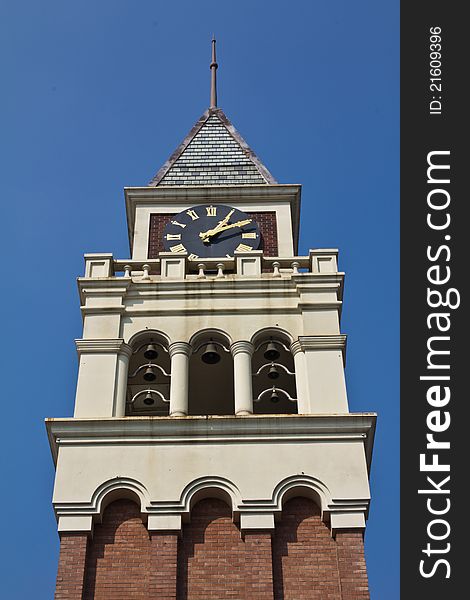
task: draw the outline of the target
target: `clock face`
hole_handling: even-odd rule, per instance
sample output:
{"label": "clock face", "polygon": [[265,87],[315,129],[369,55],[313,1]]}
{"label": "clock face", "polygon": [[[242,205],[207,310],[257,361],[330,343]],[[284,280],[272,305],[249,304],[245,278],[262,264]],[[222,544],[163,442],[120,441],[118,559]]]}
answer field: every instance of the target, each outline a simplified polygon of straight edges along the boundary
{"label": "clock face", "polygon": [[226,205],[199,205],[186,210],[177,215],[166,225],[163,236],[163,244],[166,251],[177,253],[188,253],[190,259],[217,257],[233,257],[235,251],[250,251],[258,248],[261,240],[258,225],[247,215],[241,211]]}

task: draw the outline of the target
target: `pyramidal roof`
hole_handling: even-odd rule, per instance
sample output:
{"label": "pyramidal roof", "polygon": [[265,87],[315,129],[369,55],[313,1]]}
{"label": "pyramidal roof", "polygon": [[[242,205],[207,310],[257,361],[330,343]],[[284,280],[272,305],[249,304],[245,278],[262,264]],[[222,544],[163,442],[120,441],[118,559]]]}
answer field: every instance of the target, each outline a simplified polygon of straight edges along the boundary
{"label": "pyramidal roof", "polygon": [[180,145],[149,183],[149,186],[234,185],[275,184],[275,179],[240,135],[221,109],[216,107],[211,107],[200,118]]}

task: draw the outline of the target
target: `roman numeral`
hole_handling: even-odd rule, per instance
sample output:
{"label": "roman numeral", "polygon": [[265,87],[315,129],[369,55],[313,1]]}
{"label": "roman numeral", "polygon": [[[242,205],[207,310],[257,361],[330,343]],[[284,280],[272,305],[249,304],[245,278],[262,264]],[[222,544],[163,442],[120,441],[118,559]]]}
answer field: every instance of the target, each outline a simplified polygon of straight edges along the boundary
{"label": "roman numeral", "polygon": [[186,215],[187,214],[191,217],[193,221],[199,218],[199,217],[196,212],[192,209],[186,211]]}
{"label": "roman numeral", "polygon": [[184,224],[182,224],[177,221],[173,220],[172,219],[171,224],[172,224],[176,226],[178,226],[182,228],[184,228],[187,226]]}
{"label": "roman numeral", "polygon": [[255,232],[242,232],[242,239],[256,239],[257,237],[257,233]]}
{"label": "roman numeral", "polygon": [[206,207],[207,215],[208,216],[214,216],[214,218],[217,214],[217,207],[215,207],[211,205],[211,206]]}
{"label": "roman numeral", "polygon": [[199,258],[199,256],[194,254],[190,254],[188,257],[188,260],[195,260]]}
{"label": "roman numeral", "polygon": [[166,240],[170,241],[171,240],[181,240],[181,234],[166,234]]}
{"label": "roman numeral", "polygon": [[183,244],[180,244],[170,247],[171,252],[176,253],[182,253],[186,252],[186,248],[185,247]]}
{"label": "roman numeral", "polygon": [[254,250],[250,246],[240,243],[235,250],[239,252],[248,252]]}

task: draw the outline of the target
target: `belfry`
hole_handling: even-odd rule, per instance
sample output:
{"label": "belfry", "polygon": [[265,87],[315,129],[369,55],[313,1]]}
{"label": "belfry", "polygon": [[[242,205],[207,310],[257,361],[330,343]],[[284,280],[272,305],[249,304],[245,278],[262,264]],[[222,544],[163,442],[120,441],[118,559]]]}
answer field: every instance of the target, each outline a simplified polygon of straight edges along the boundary
{"label": "belfry", "polygon": [[298,254],[301,185],[278,183],[217,105],[215,39],[212,43],[210,106],[147,186],[124,188],[131,258],[114,258],[111,253],[85,254],[85,273],[78,281],[84,333],[76,342],[79,364],[74,417],[45,420],[56,471],[53,501],[61,541],[55,600],[128,600],[135,598],[166,600],[289,600],[311,599],[364,600],[369,598],[363,539],[370,498],[369,473],[375,427],[374,413],[349,413],[344,371],[347,338],[340,330],[344,273],[338,270],[338,252],[334,249],[311,249],[306,257]]}

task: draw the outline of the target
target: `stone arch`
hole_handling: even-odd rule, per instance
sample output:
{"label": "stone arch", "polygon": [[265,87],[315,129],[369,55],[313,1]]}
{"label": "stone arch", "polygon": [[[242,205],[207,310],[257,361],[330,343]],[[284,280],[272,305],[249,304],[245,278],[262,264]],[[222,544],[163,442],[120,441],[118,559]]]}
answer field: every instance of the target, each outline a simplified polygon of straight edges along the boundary
{"label": "stone arch", "polygon": [[186,486],[181,495],[180,502],[183,508],[183,518],[187,521],[190,517],[191,510],[196,503],[204,499],[214,498],[225,502],[231,510],[234,520],[238,518],[238,508],[241,502],[241,495],[238,487],[229,480],[221,477],[208,476],[197,479]]}
{"label": "stone arch", "polygon": [[138,481],[130,478],[117,477],[102,483],[98,486],[92,496],[91,503],[95,518],[98,522],[102,520],[104,511],[108,505],[117,500],[129,500],[134,502],[139,506],[141,514],[145,517],[147,513],[147,508],[150,503],[150,499],[148,491],[145,486]]}
{"label": "stone arch", "polygon": [[275,337],[279,337],[288,346],[293,343],[294,339],[290,333],[286,330],[280,327],[265,327],[255,332],[252,336],[251,341],[255,347],[264,339],[272,336]]}
{"label": "stone arch", "polygon": [[326,519],[328,515],[329,506],[331,502],[331,495],[327,486],[320,480],[311,476],[305,475],[296,475],[287,478],[279,482],[273,491],[272,502],[276,506],[277,516],[280,516],[284,504],[294,497],[303,497],[311,500],[320,508],[322,519]]}
{"label": "stone arch", "polygon": [[135,347],[145,339],[152,336],[159,340],[163,344],[167,347],[170,345],[171,341],[168,335],[161,330],[153,329],[145,329],[137,332],[133,334],[127,342],[128,346]]}

